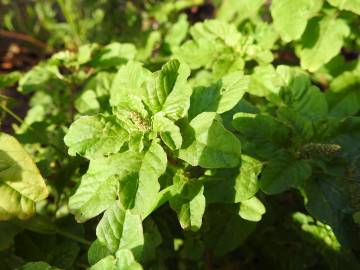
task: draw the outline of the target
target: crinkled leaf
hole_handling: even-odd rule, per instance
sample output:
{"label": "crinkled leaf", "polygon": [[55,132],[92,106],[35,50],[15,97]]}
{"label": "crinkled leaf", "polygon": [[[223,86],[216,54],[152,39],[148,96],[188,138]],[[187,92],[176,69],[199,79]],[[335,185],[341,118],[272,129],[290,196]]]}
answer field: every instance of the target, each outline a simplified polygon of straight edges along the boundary
{"label": "crinkled leaf", "polygon": [[99,114],[94,116],[82,116],[71,125],[68,132],[64,138],[65,144],[69,147],[68,151],[70,155],[74,155],[78,154],[91,159],[118,152],[122,146],[129,138],[129,134],[113,116],[104,116]]}
{"label": "crinkled leaf", "polygon": [[140,153],[126,152],[91,160],[89,166],[87,173],[81,179],[80,185],[74,195],[70,198],[69,203],[70,210],[74,215],[78,222],[83,222],[99,214],[112,205],[118,196],[119,184],[120,180],[133,177],[136,172],[136,170],[141,162],[142,156]]}
{"label": "crinkled leaf", "polygon": [[165,113],[167,117],[173,120],[177,120],[185,116],[186,113],[190,104],[190,97],[192,90],[187,81],[191,71],[187,65],[176,60],[171,60],[165,64],[157,75],[156,81],[155,85],[151,85],[147,88],[143,88],[144,92],[142,97],[147,105],[153,113],[161,111]]}
{"label": "crinkled leaf", "polygon": [[142,225],[141,218],[139,215],[134,214],[129,210],[124,210],[119,201],[118,201],[113,204],[113,206],[106,210],[96,229],[96,234],[100,242],[106,246],[108,250],[114,253],[121,249],[127,249],[132,250],[135,254],[139,254],[141,252],[144,241]]}
{"label": "crinkled leaf", "polygon": [[170,149],[175,150],[180,148],[182,144],[182,137],[180,132],[180,128],[172,121],[161,114],[159,113],[158,113],[154,115],[153,122],[153,131],[159,133],[161,138],[164,142]]}
{"label": "crinkled leaf", "polygon": [[144,87],[145,89],[149,83],[152,81],[153,77],[150,71],[142,67],[142,64],[135,62],[130,62],[125,65],[120,67],[117,73],[114,78],[110,91],[110,104],[113,106],[117,106],[121,102],[127,99],[128,95],[139,95]]}

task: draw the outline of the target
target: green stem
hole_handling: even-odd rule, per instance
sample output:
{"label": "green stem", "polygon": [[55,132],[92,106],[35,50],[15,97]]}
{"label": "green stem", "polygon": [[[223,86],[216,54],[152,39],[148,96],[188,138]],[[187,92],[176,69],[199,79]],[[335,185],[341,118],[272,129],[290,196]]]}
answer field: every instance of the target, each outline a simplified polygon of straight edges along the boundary
{"label": "green stem", "polygon": [[56,233],[65,237],[76,241],[85,245],[90,246],[91,244],[91,242],[83,238],[68,232],[60,229],[58,228],[56,228]]}

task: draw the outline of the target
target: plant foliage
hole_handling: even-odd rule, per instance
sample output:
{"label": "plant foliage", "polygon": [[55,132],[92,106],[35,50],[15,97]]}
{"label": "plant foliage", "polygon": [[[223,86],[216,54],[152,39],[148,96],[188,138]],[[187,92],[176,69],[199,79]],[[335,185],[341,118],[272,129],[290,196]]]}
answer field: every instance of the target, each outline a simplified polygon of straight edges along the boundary
{"label": "plant foliage", "polygon": [[[114,36],[104,30],[117,19],[105,17],[106,8],[116,7],[116,1],[101,1],[86,8],[84,14],[76,13],[75,1],[55,1],[67,22],[59,22],[48,14],[40,23],[48,31],[63,26],[64,40],[50,34],[49,44],[60,46],[62,41],[70,50],[59,51],[24,73],[14,72],[0,75],[0,89],[17,85],[17,92],[29,98],[27,114],[22,120],[11,110],[12,100],[1,94],[1,108],[17,121],[12,124],[12,135],[0,133],[0,261],[4,269],[158,269],[305,269],[360,269],[360,263],[360,143],[360,63],[358,58],[360,42],[359,26],[360,4],[358,0],[337,1],[333,0],[214,1],[212,18],[192,20],[193,12],[208,5],[200,1],[150,1],[126,3],[117,6],[125,16]],[[34,7],[38,14],[55,7],[40,1]],[[12,25],[12,11],[4,19],[8,28]]]}

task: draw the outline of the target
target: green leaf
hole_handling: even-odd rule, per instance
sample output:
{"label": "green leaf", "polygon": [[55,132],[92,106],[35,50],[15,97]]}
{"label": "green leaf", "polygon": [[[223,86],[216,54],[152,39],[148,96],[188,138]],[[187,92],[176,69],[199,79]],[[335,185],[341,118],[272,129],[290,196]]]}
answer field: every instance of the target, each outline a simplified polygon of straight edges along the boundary
{"label": "green leaf", "polygon": [[231,132],[227,131],[217,117],[217,113],[205,112],[199,115],[192,120],[189,127],[187,127],[183,136],[186,140],[179,152],[179,158],[187,162],[193,166],[200,166],[204,168],[229,168],[238,166],[240,164],[241,156],[241,143]]}
{"label": "green leaf", "polygon": [[331,83],[329,89],[326,93],[327,100],[329,104],[331,116],[342,117],[354,115],[360,110],[360,94],[358,90],[360,85],[360,81],[358,77],[358,69],[353,71],[346,71],[334,79]]}
{"label": "green leaf", "polygon": [[321,242],[326,246],[331,249],[337,252],[341,250],[341,246],[333,232],[329,227],[317,220],[316,220],[310,216],[304,214],[300,212],[295,212],[297,213],[292,214],[292,217],[295,222],[299,225],[301,225],[301,229],[306,232],[310,234],[316,239]]}
{"label": "green leaf", "polygon": [[96,93],[95,92],[91,90],[86,90],[88,91],[84,91],[80,96],[79,95],[75,101],[74,105],[77,111],[81,113],[91,114],[92,113],[96,113],[100,110],[100,105],[97,99]]}
{"label": "green leaf", "polygon": [[147,105],[154,114],[160,111],[164,112],[167,117],[175,121],[185,116],[190,105],[190,98],[192,90],[187,81],[191,71],[187,65],[176,60],[171,60],[163,66],[156,79],[156,84],[145,89],[142,96],[146,105]]}
{"label": "green leaf", "polygon": [[129,94],[119,102],[117,106],[113,108],[113,113],[120,121],[124,126],[124,128],[128,131],[131,137],[135,133],[145,133],[149,131],[151,127],[150,126],[150,116],[143,103],[140,97],[133,95]]}
{"label": "green leaf", "polygon": [[173,191],[178,194],[170,198],[170,206],[176,211],[181,227],[186,230],[196,231],[200,229],[202,222],[203,215],[205,211],[206,202],[203,194],[204,188],[201,183],[196,181],[192,181],[188,179],[184,180],[183,177],[175,176],[174,180],[177,186],[176,190]]}
{"label": "green leaf", "polygon": [[13,71],[5,74],[1,74],[0,77],[0,88],[5,88],[13,85],[20,79],[22,74],[21,73],[17,71]]}
{"label": "green leaf", "polygon": [[136,173],[142,158],[141,153],[130,152],[126,152],[91,160],[89,166],[87,173],[81,179],[80,185],[75,193],[69,200],[69,207],[78,222],[83,222],[99,214],[108,208],[115,202],[118,195],[119,185],[120,180],[133,177],[134,173]]}
{"label": "green leaf", "polygon": [[132,254],[130,250],[125,249],[121,249],[116,253],[115,257],[110,255],[104,258],[100,261],[91,267],[89,270],[104,270],[102,269],[111,270],[141,270],[143,269],[139,263],[135,261],[134,255]]}
{"label": "green leaf", "polygon": [[287,70],[286,72],[285,68],[279,69],[279,73],[288,78],[285,78],[286,84],[281,90],[280,95],[283,101],[290,107],[304,116],[310,119],[317,119],[326,117],[328,114],[328,106],[325,95],[316,87],[311,85],[308,75],[302,72],[298,72],[295,70]]}
{"label": "green leaf", "polygon": [[310,71],[313,72],[317,70],[322,66],[327,63],[338,54],[343,44],[345,38],[350,34],[350,30],[347,24],[342,20],[329,17],[315,18],[310,21],[306,30],[301,40],[302,48],[299,54],[301,62],[301,67]]}
{"label": "green leaf", "polygon": [[20,268],[20,270],[60,270],[59,268],[51,266],[45,262],[31,262],[27,263]]}
{"label": "green leaf", "polygon": [[78,154],[90,159],[91,159],[118,152],[124,143],[128,141],[129,137],[128,133],[121,125],[114,116],[106,116],[98,114],[94,116],[82,116],[71,125],[68,132],[64,138],[65,144],[69,147],[68,151],[70,155],[74,155]]}
{"label": "green leaf", "polygon": [[239,214],[242,218],[247,220],[256,222],[261,220],[262,216],[266,211],[265,207],[259,199],[255,197],[253,197],[249,199],[241,202],[239,212]]}
{"label": "green leaf", "polygon": [[249,156],[242,155],[241,165],[239,169],[235,169],[231,170],[227,169],[217,170],[212,174],[208,176],[204,176],[205,184],[205,196],[208,203],[238,203],[249,199],[255,195],[259,189],[258,176],[261,172],[262,166],[261,162]]}
{"label": "green leaf", "polygon": [[32,69],[23,76],[19,81],[18,91],[26,94],[27,93],[38,91],[57,91],[61,90],[66,89],[67,86],[63,80],[61,80],[61,75],[59,71],[57,66],[52,65],[40,64]]}
{"label": "green leaf", "polygon": [[223,0],[219,9],[217,13],[217,18],[221,20],[228,21],[228,22],[233,21],[238,25],[239,24],[248,18],[252,18],[256,16],[259,10],[264,3],[264,0],[244,0],[240,1],[236,0]]}
{"label": "green leaf", "polygon": [[290,42],[290,41],[299,39],[305,30],[308,20],[314,15],[321,9],[323,3],[322,1],[304,0],[274,0],[271,4],[271,13],[274,23],[275,28],[285,42]]}
{"label": "green leaf", "polygon": [[91,65],[96,68],[106,68],[115,67],[126,63],[129,61],[134,59],[136,54],[136,49],[134,45],[129,43],[125,43],[121,44],[122,43],[113,42],[104,47],[97,51],[93,57],[93,60],[91,61]]}
{"label": "green leaf", "polygon": [[98,72],[95,76],[90,79],[85,85],[82,91],[75,101],[75,107],[80,113],[85,114],[93,114],[98,112],[102,109],[107,109],[109,101],[110,90],[114,76],[115,74],[108,72]]}
{"label": "green leaf", "polygon": [[94,265],[95,264],[103,258],[111,254],[111,253],[105,245],[98,240],[100,239],[96,239],[91,245],[88,251],[88,261],[90,265]]}
{"label": "green leaf", "polygon": [[208,208],[204,218],[204,228],[212,228],[203,235],[206,248],[213,250],[215,256],[220,257],[234,250],[243,244],[255,229],[256,223],[245,220],[239,216],[239,209],[238,205],[216,205],[209,209]]}
{"label": "green leaf", "polygon": [[330,4],[340,9],[341,10],[346,10],[351,11],[359,15],[360,15],[360,1],[358,0],[327,0]]}
{"label": "green leaf", "polygon": [[18,226],[11,222],[6,221],[2,221],[1,223],[0,221],[0,251],[3,251],[10,248],[14,243],[14,237],[24,229],[20,226]]}
{"label": "green leaf", "polygon": [[237,71],[229,74],[225,76],[220,80],[216,83],[208,87],[199,87],[195,88],[193,95],[191,97],[191,104],[189,112],[190,117],[192,118],[204,111],[207,112],[216,112],[221,114],[232,109],[241,99],[245,93],[248,87],[249,83],[249,76],[243,75],[242,71]]}
{"label": "green leaf", "polygon": [[267,97],[275,94],[276,96],[280,91],[282,85],[283,87],[283,82],[279,76],[275,69],[272,65],[262,65],[260,66],[256,66],[251,76],[249,85],[248,92],[253,95],[263,97]]}
{"label": "green leaf", "polygon": [[106,246],[108,250],[114,253],[121,249],[127,249],[132,250],[136,254],[140,254],[144,243],[143,231],[142,227],[141,216],[134,214],[129,210],[124,210],[119,201],[116,201],[113,206],[107,209],[98,225],[96,229],[96,234],[100,242]]}
{"label": "green leaf", "polygon": [[174,122],[167,118],[161,113],[158,113],[154,115],[153,120],[153,131],[159,133],[161,138],[164,142],[171,150],[175,150],[180,148],[182,144],[182,137],[180,131],[180,129]]}
{"label": "green leaf", "polygon": [[306,208],[312,216],[324,223],[325,223],[331,226],[335,234],[340,242],[348,242],[350,239],[351,232],[346,230],[345,214],[349,207],[349,193],[343,179],[337,179],[333,177],[327,176],[326,177],[312,178],[305,182],[305,198]]}
{"label": "green leaf", "polygon": [[272,116],[263,114],[247,113],[240,112],[235,114],[233,117],[232,126],[240,132],[240,137],[242,144],[243,151],[253,156],[254,155],[265,159],[274,155],[272,154],[289,143],[289,135],[290,131],[289,128]]}
{"label": "green leaf", "polygon": [[159,247],[162,242],[162,237],[158,228],[158,227],[155,222],[151,218],[147,218],[144,222],[143,226],[144,230],[144,243],[141,262],[145,262],[143,263],[149,262],[155,259],[156,259],[157,252],[157,248]]}
{"label": "green leaf", "polygon": [[177,22],[173,24],[167,33],[164,39],[165,43],[169,46],[170,50],[172,51],[177,47],[179,46],[181,42],[185,39],[188,31],[189,25],[189,23],[185,14],[181,14],[179,17]]}
{"label": "green leaf", "polygon": [[260,186],[263,191],[268,194],[277,194],[285,191],[291,188],[302,187],[305,180],[311,176],[311,167],[306,161],[302,160],[294,160],[288,153],[284,152],[278,152],[274,158],[270,160],[262,172],[260,182]]}
{"label": "green leaf", "polygon": [[139,96],[142,91],[150,84],[151,86],[153,80],[153,76],[150,71],[142,67],[142,64],[135,62],[129,62],[125,65],[120,67],[114,78],[110,91],[110,105],[115,106],[127,99],[127,97],[132,95]]}
{"label": "green leaf", "polygon": [[[156,201],[160,186],[158,179],[163,173],[164,175],[167,165],[167,157],[165,152],[161,146],[154,140],[145,154],[137,170],[138,176],[136,180],[130,178],[122,180],[120,184],[121,188],[121,194],[120,196],[122,201],[129,201],[128,203],[132,206],[133,212],[139,214],[142,218],[146,214]],[[122,198],[126,196],[126,199]]]}
{"label": "green leaf", "polygon": [[14,137],[4,133],[0,133],[0,220],[7,220],[13,218],[26,219],[31,217],[35,211],[35,203],[46,198],[48,195],[48,190],[42,177],[34,162],[21,145]]}
{"label": "green leaf", "polygon": [[[218,20],[207,20],[203,23],[197,23],[191,27],[190,32],[192,39],[187,41],[180,47],[176,49],[174,53],[176,58],[177,58],[184,62],[188,63],[191,69],[197,69],[201,67],[208,67],[216,63],[217,56],[223,54],[227,50],[231,53],[232,48],[239,44],[242,37],[234,25]],[[237,58],[232,60],[236,62]]]}

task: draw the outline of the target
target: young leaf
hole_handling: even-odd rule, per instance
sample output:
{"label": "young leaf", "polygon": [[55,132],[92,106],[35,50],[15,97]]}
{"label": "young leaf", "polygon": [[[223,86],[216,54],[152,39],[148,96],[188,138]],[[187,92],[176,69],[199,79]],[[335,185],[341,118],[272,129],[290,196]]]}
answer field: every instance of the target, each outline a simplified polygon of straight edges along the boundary
{"label": "young leaf", "polygon": [[143,94],[144,101],[153,113],[161,111],[164,112],[167,117],[175,121],[185,116],[190,104],[190,98],[192,91],[191,87],[188,85],[187,80],[190,74],[190,70],[187,65],[176,60],[171,60],[163,66],[157,77],[155,87],[147,87],[146,90]]}
{"label": "young leaf", "polygon": [[158,113],[154,115],[153,120],[153,131],[159,133],[161,138],[163,141],[171,150],[175,150],[180,148],[182,144],[182,137],[180,132],[180,128],[172,121],[164,116],[160,113]]}
{"label": "young leaf", "polygon": [[82,116],[71,125],[68,132],[64,138],[65,144],[69,147],[68,151],[70,155],[74,155],[78,154],[90,159],[91,159],[118,152],[122,146],[129,138],[129,134],[121,125],[114,116],[104,116],[99,114],[94,116]]}
{"label": "young leaf", "polygon": [[261,220],[262,216],[266,211],[265,207],[259,199],[255,197],[253,197],[249,199],[241,202],[240,204],[239,215],[243,218],[247,220],[256,222]]}
{"label": "young leaf", "polygon": [[132,95],[139,96],[139,93],[141,93],[142,89],[147,87],[147,84],[150,84],[153,79],[152,73],[146,69],[142,67],[142,64],[135,62],[129,62],[125,65],[120,67],[113,81],[110,91],[110,105],[115,106],[127,99],[127,97]]}
{"label": "young leaf", "polygon": [[347,24],[342,20],[329,17],[320,18],[315,18],[311,20],[301,40],[302,46],[301,52],[299,54],[301,62],[301,67],[310,71],[313,72],[319,69],[323,65],[327,63],[338,54],[343,44],[345,38],[350,34],[350,30]]}
{"label": "young leaf", "polygon": [[0,220],[7,220],[13,218],[26,219],[31,217],[35,211],[35,203],[46,198],[48,195],[48,191],[44,181],[38,169],[33,161],[18,141],[13,137],[4,133],[0,133]]}
{"label": "young leaf", "polygon": [[240,164],[241,156],[241,143],[232,133],[226,130],[217,118],[217,113],[205,112],[196,117],[190,122],[190,126],[186,129],[186,133],[183,137],[187,139],[183,142],[183,147],[179,152],[179,158],[187,162],[193,166],[200,166],[204,168],[229,168],[238,166]]}

